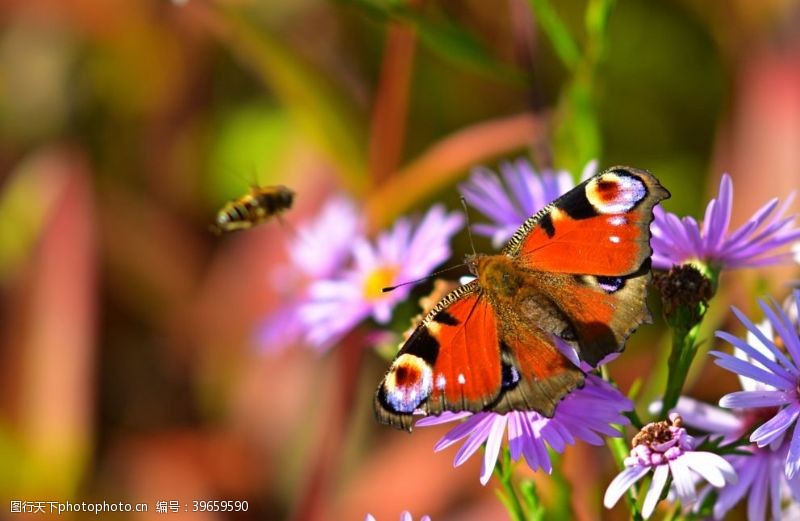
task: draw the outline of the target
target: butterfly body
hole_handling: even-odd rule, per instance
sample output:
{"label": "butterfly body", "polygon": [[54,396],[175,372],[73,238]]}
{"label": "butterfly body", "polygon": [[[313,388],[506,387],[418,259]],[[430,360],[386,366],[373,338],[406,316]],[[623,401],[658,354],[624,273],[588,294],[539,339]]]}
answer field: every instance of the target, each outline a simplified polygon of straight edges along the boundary
{"label": "butterfly body", "polygon": [[295,193],[287,187],[281,185],[271,186],[263,186],[253,185],[246,195],[229,202],[218,211],[214,224],[210,227],[211,231],[217,234],[233,231],[247,229],[261,224],[287,210],[292,206]]}
{"label": "butterfly body", "polygon": [[563,349],[573,349],[581,359],[594,367],[606,356],[622,350],[626,339],[635,328],[651,319],[644,300],[650,276],[649,226],[654,205],[669,195],[648,172],[627,167],[615,167],[588,179],[528,219],[511,238],[501,254],[468,256],[466,263],[477,279],[452,291],[429,312],[402,347],[375,395],[375,410],[379,421],[409,430],[414,410],[436,415],[444,411],[493,411],[532,410],[551,417],[560,399],[584,383],[584,373],[563,354]]}

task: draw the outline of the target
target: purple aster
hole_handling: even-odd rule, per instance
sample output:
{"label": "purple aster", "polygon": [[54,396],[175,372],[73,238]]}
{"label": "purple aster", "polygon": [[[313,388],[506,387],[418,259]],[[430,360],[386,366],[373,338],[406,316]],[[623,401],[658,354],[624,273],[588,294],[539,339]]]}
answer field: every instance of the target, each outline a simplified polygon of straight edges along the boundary
{"label": "purple aster", "polygon": [[653,254],[652,259],[654,267],[664,269],[694,261],[711,264],[715,268],[734,268],[762,266],[776,263],[790,258],[788,252],[775,252],[780,248],[800,238],[800,230],[794,225],[795,215],[784,216],[794,197],[789,197],[780,206],[777,198],[773,199],[760,208],[749,220],[735,231],[728,233],[732,211],[733,197],[733,185],[729,175],[723,174],[718,197],[711,200],[707,206],[702,226],[692,217],[679,218],[674,214],[665,211],[658,206],[654,208],[654,220],[651,226]]}
{"label": "purple aster", "polygon": [[645,519],[651,516],[671,475],[675,495],[684,507],[692,505],[697,499],[695,483],[699,476],[715,487],[720,488],[727,484],[736,482],[736,474],[731,464],[719,455],[709,452],[695,450],[696,442],[682,426],[681,415],[671,412],[669,421],[651,423],[647,425],[634,437],[630,456],[624,460],[625,469],[616,476],[607,489],[604,499],[604,505],[608,508],[613,507],[624,493],[652,470],[653,477],[642,507],[642,515]]}
{"label": "purple aster", "polygon": [[362,233],[364,226],[363,220],[353,202],[343,196],[335,196],[326,202],[319,214],[311,221],[298,226],[297,237],[289,246],[289,255],[294,267],[310,278],[326,278],[339,270],[350,257],[353,238]]}
{"label": "purple aster", "polygon": [[383,293],[382,288],[422,278],[450,257],[449,239],[463,226],[463,217],[459,212],[447,213],[442,205],[438,205],[431,208],[416,227],[406,218],[398,219],[392,230],[380,234],[374,243],[363,237],[352,238],[350,246],[355,264],[343,272],[327,278],[315,280],[309,288],[309,299],[300,307],[300,317],[306,330],[306,337],[310,344],[321,350],[327,349],[357,324],[370,316],[380,323],[387,323],[391,317],[393,307],[408,296],[412,285],[403,286],[391,292]]}
{"label": "purple aster", "polygon": [[[785,476],[784,467],[789,446],[788,441],[780,439],[761,449],[754,444],[740,449],[748,451],[751,455],[729,455],[723,456],[733,467],[739,478],[738,483],[721,489],[714,505],[713,514],[715,519],[723,519],[730,510],[743,499],[747,498],[748,520],[765,520],[768,505],[774,518],[781,518],[781,504],[792,495],[800,500],[800,476],[789,481]],[[682,417],[685,424],[712,434],[722,436],[725,444],[737,441],[776,412],[776,408],[737,409],[730,412],[686,397],[681,397],[675,409]],[[742,390],[753,392],[774,391],[775,387],[739,374]],[[748,332],[747,343],[774,363],[775,358],[769,349],[752,332]],[[763,365],[736,347],[733,354],[739,359],[763,369]],[[764,321],[756,327],[769,339],[774,339],[770,321]],[[700,497],[712,491],[709,486]],[[661,404],[654,404],[659,410]]]}
{"label": "purple aster", "polygon": [[[511,162],[505,162],[500,165],[501,178],[486,167],[477,167],[472,170],[470,179],[458,188],[468,203],[493,221],[491,224],[476,224],[471,228],[477,233],[491,238],[493,246],[497,248],[510,238],[520,225],[539,210],[576,185],[568,172],[547,170],[537,173],[527,159],[521,158]],[[582,178],[592,177],[596,169],[596,162],[592,161],[585,167]]]}
{"label": "purple aster", "polygon": [[[725,408],[750,409],[772,408],[771,417],[751,434],[750,440],[761,448],[779,443],[795,425],[800,414],[800,396],[797,389],[800,384],[800,370],[797,365],[800,355],[800,338],[796,325],[779,305],[773,301],[772,306],[764,301],[758,301],[774,334],[755,325],[742,313],[734,307],[733,312],[752,335],[747,341],[723,331],[718,331],[716,336],[730,343],[742,352],[749,359],[743,360],[739,357],[716,351],[711,352],[716,358],[717,365],[762,384],[759,388],[748,389],[724,395],[719,404]],[[800,429],[794,427],[785,463],[786,476],[791,480],[796,476],[800,467]],[[794,306],[800,306],[800,291],[794,291]]]}
{"label": "purple aster", "polygon": [[[403,511],[400,516],[400,521],[413,521],[413,517],[409,511]],[[365,517],[364,521],[376,521],[375,517],[368,513]],[[427,515],[423,515],[420,519],[420,521],[431,521],[431,517]]]}
{"label": "purple aster", "polygon": [[628,424],[628,420],[621,412],[633,409],[633,404],[615,388],[595,375],[587,375],[585,386],[570,393],[559,403],[552,418],[547,418],[534,411],[515,411],[503,414],[484,412],[472,414],[468,412],[454,413],[446,412],[436,417],[423,418],[415,423],[419,428],[460,420],[465,420],[447,433],[433,448],[437,452],[466,438],[465,442],[455,455],[454,466],[459,466],[472,456],[482,444],[486,443],[480,480],[485,485],[491,476],[497,460],[506,428],[511,457],[516,461],[523,457],[532,470],[541,468],[550,474],[552,468],[547,446],[560,453],[568,446],[576,442],[576,438],[597,446],[604,444],[601,435],[617,437],[621,434],[610,424]]}
{"label": "purple aster", "polygon": [[313,280],[331,276],[350,259],[352,240],[363,230],[363,222],[354,203],[343,195],[334,195],[325,204],[316,216],[298,226],[296,237],[288,244],[288,255],[292,264],[275,267],[269,280],[274,291],[284,297],[285,303],[271,314],[256,330],[256,342],[269,352],[276,352],[288,346],[299,343],[302,339],[304,328],[299,316],[298,310],[307,297],[307,287]]}

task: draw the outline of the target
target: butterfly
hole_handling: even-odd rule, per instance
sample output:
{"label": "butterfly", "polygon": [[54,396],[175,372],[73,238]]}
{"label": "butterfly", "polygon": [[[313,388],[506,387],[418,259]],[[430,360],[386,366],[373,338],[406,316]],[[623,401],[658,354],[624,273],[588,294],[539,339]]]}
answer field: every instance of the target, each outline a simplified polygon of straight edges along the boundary
{"label": "butterfly", "polygon": [[210,226],[210,230],[217,235],[221,233],[251,228],[264,222],[274,216],[279,217],[280,213],[289,209],[293,204],[295,193],[290,189],[282,185],[270,186],[264,186],[252,185],[247,193],[239,198],[228,202],[218,212],[214,223]]}
{"label": "butterfly", "polygon": [[410,431],[415,410],[434,415],[447,411],[491,411],[502,413],[517,410],[532,410],[551,418],[559,401],[584,383],[584,373],[559,350],[555,342],[562,342],[576,351],[580,359],[595,367],[605,356],[622,350],[627,338],[640,324],[652,322],[645,300],[650,275],[650,229],[654,206],[671,195],[650,172],[620,165],[594,175],[528,218],[510,239],[500,254],[469,254],[465,262],[476,279],[453,290],[431,309],[401,348],[379,386],[373,402],[378,421]]}

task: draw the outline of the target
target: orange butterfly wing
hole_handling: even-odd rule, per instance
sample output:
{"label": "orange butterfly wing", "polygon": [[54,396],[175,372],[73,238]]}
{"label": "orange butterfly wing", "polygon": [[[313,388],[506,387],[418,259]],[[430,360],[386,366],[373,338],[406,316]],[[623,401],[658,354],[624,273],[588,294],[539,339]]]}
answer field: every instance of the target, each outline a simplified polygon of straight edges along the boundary
{"label": "orange butterfly wing", "polygon": [[554,303],[561,316],[557,322],[567,322],[570,326],[567,333],[554,327],[547,330],[560,336],[577,350],[581,359],[594,366],[607,355],[622,350],[626,339],[640,324],[651,321],[645,302],[647,285],[650,279],[650,224],[653,218],[653,207],[670,195],[649,172],[628,167],[613,167],[587,180],[546,207],[523,224],[510,240],[503,252],[514,259],[520,269],[532,273],[530,282],[536,294],[541,294]]}
{"label": "orange butterfly wing", "polygon": [[668,193],[649,172],[628,167],[614,167],[586,180],[530,218],[518,229],[505,248],[504,253],[517,258],[523,266],[540,271],[612,277],[626,275],[637,271],[651,255],[649,226],[653,218],[653,207],[660,201],[669,197]]}
{"label": "orange butterfly wing", "polygon": [[[413,412],[418,409],[430,414],[438,414],[444,411],[468,411],[534,409],[552,416],[556,404],[567,393],[582,383],[582,374],[552,345],[552,341],[544,332],[538,337],[530,337],[528,342],[520,342],[519,335],[508,336],[502,328],[495,310],[476,280],[456,289],[441,301],[424,319],[401,349],[375,393],[374,407],[379,421],[401,428],[410,430]],[[541,349],[531,350],[536,345]]]}

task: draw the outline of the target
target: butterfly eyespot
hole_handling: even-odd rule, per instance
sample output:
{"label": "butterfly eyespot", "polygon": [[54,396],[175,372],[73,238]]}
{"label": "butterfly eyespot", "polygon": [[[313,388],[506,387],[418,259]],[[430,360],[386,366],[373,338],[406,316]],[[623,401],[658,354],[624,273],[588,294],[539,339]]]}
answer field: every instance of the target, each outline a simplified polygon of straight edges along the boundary
{"label": "butterfly eyespot", "polygon": [[398,357],[384,380],[383,389],[383,396],[385,401],[393,410],[403,413],[411,413],[430,395],[432,388],[432,369],[424,360],[411,354],[405,353]]}
{"label": "butterfly eyespot", "polygon": [[632,209],[647,196],[647,189],[642,180],[632,174],[621,170],[609,172],[589,182],[586,186],[586,197],[594,209],[601,214],[616,214],[628,212]]}

